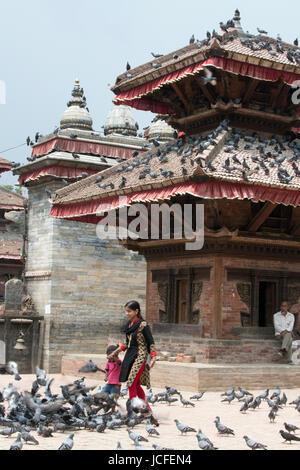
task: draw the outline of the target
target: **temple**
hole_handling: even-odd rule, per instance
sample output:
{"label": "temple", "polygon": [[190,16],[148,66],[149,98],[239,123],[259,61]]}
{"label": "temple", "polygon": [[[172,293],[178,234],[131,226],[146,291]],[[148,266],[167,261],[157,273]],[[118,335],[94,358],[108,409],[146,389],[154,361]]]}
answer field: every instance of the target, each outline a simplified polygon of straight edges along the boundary
{"label": "temple", "polygon": [[[106,213],[121,211],[137,203],[144,203],[148,220],[136,240],[129,237],[120,243],[143,256],[147,262],[146,317],[152,326],[159,348],[176,352],[184,351],[194,355],[199,362],[267,362],[276,360],[276,346],[273,339],[272,319],[282,300],[287,300],[291,306],[299,305],[300,289],[300,139],[300,107],[295,97],[294,82],[300,79],[300,51],[298,47],[262,34],[254,35],[245,33],[241,25],[240,13],[237,9],[230,27],[218,32],[208,33],[204,41],[193,41],[187,46],[120,75],[111,90],[115,93],[114,104],[158,113],[165,124],[175,129],[165,142],[159,142],[153,136],[151,148],[132,156],[129,161],[104,169],[100,186],[97,174],[57,191],[51,211],[54,220],[68,220],[93,223],[106,220]],[[195,232],[197,227],[196,211],[199,205],[204,206],[204,243],[201,249],[186,249],[186,243],[193,238],[185,236],[183,219],[178,221],[170,210],[171,237],[164,237],[162,224],[153,218],[152,207],[159,204],[180,206],[183,214],[185,205],[192,206],[191,227]],[[160,235],[155,239],[150,235],[154,225]],[[298,311],[294,308],[293,312],[299,327]]]}
{"label": "temple", "polygon": [[[33,301],[36,311],[42,319],[37,337],[39,363],[50,372],[60,372],[61,356],[70,352],[92,354],[107,347],[107,338],[119,334],[123,312],[123,305],[132,297],[136,297],[144,306],[146,273],[144,257],[133,251],[129,250],[112,241],[99,239],[94,225],[54,219],[49,214],[55,192],[60,188],[67,189],[74,182],[84,185],[89,176],[99,177],[99,173],[112,168],[120,162],[125,162],[132,157],[133,152],[144,152],[148,142],[138,134],[138,125],[134,119],[128,106],[113,106],[103,127],[103,132],[94,130],[92,118],[87,107],[87,102],[80,81],[76,79],[67,107],[61,118],[59,127],[46,136],[37,135],[26,163],[14,168],[13,173],[19,177],[19,184],[28,188],[28,221],[26,229],[25,264],[24,280],[26,292]],[[10,349],[6,355],[12,360],[17,360]],[[30,360],[24,369],[32,373]]]}

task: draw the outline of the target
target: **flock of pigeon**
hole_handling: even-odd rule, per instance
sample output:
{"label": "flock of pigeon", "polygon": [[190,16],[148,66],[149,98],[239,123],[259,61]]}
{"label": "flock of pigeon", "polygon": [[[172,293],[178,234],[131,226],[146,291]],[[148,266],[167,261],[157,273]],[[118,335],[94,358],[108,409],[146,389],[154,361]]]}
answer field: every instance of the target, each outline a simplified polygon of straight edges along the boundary
{"label": "flock of pigeon", "polygon": [[[283,45],[281,36],[278,33],[275,43],[268,38],[268,32],[263,29],[257,27],[258,34],[255,35],[248,32],[239,37],[240,43],[253,51],[257,51],[266,50],[272,57],[276,57],[280,54],[284,54],[290,63],[300,64],[300,49],[296,49]],[[202,48],[204,46],[209,46],[211,40],[215,38],[221,43],[225,44],[236,39],[236,35],[232,34],[233,29],[236,28],[235,21],[231,19],[226,22],[219,22],[220,32],[218,32],[214,29],[212,33],[208,30],[206,34],[206,39],[202,40],[196,39],[194,33],[189,40],[189,44],[196,44],[198,48]],[[126,78],[131,79],[133,76],[129,62],[126,63]],[[162,66],[163,64],[159,62],[151,62],[151,66],[156,69]],[[152,57],[156,59],[162,57],[163,54],[151,52]],[[173,58],[176,61],[179,57],[178,53],[174,53]],[[298,47],[298,37],[294,41],[294,46]],[[236,10],[235,14],[240,15],[239,10]]]}
{"label": "flock of pigeon", "polygon": [[[210,176],[225,177],[230,178],[232,173],[235,178],[250,182],[249,178],[254,175],[253,181],[260,179],[260,175],[267,181],[272,178],[272,182],[287,185],[295,183],[300,175],[299,161],[300,157],[300,142],[295,135],[291,133],[284,136],[263,137],[256,132],[234,128],[229,128],[229,120],[223,120],[217,128],[206,135],[190,136],[185,139],[178,137],[177,131],[174,132],[174,141],[166,143],[161,143],[154,139],[148,152],[133,151],[131,159],[97,176],[95,182],[101,189],[108,190],[120,189],[130,187],[139,180],[146,182],[156,181],[183,177],[187,175],[191,176],[198,165],[202,168],[203,172]],[[212,159],[204,153],[207,149],[211,150],[218,145],[220,140],[225,135],[224,146]],[[119,182],[115,175],[121,175]],[[129,176],[130,172],[134,172],[134,176]]]}
{"label": "flock of pigeon", "polygon": [[[40,438],[52,438],[54,433],[63,432],[69,432],[68,437],[61,442],[58,450],[72,450],[74,443],[75,431],[86,430],[100,433],[109,432],[113,430],[125,428],[129,438],[135,444],[135,450],[144,450],[141,442],[149,442],[149,438],[160,436],[158,429],[159,423],[153,415],[149,416],[147,402],[151,405],[164,403],[170,406],[176,402],[181,403],[183,407],[194,407],[201,400],[206,392],[195,393],[188,401],[179,391],[172,387],[166,386],[164,391],[154,394],[150,388],[147,392],[145,402],[137,398],[126,400],[126,413],[120,413],[120,403],[128,394],[127,386],[123,387],[118,402],[113,396],[101,391],[101,387],[88,387],[85,383],[85,377],[80,378],[69,384],[60,386],[61,394],[53,394],[51,388],[54,378],[47,379],[46,372],[37,366],[35,379],[32,383],[31,390],[21,392],[10,382],[0,393],[0,430],[0,435],[6,438],[17,434],[16,440],[11,444],[9,450],[21,450],[24,444],[39,445],[39,441],[30,433],[35,430]],[[243,403],[240,409],[241,413],[253,412],[265,403],[271,408],[268,417],[272,424],[280,411],[289,401],[278,385],[271,395],[269,389],[255,397],[250,392],[239,386],[237,391],[234,386],[229,390],[221,394],[221,401],[230,405],[233,400]],[[195,433],[199,449],[204,450],[217,450],[217,448],[199,427],[198,431],[193,427],[174,419],[175,425],[180,434]],[[300,428],[293,424],[284,423],[285,431],[281,428],[279,432],[285,442],[300,441],[295,432]],[[214,421],[218,436],[235,436],[235,431],[221,422],[221,417],[217,416]],[[19,374],[17,363],[11,362],[0,368],[0,373],[12,375],[17,382],[23,379]],[[253,450],[267,450],[267,446],[245,435],[244,439],[247,446]],[[91,373],[103,370],[90,360],[79,372]],[[295,405],[296,410],[300,413],[300,396],[295,400],[291,401],[288,405]],[[154,450],[175,450],[158,444],[152,444]],[[141,424],[145,426],[142,435],[133,429]],[[119,440],[116,449],[123,449]],[[78,433],[75,438],[81,439]]]}

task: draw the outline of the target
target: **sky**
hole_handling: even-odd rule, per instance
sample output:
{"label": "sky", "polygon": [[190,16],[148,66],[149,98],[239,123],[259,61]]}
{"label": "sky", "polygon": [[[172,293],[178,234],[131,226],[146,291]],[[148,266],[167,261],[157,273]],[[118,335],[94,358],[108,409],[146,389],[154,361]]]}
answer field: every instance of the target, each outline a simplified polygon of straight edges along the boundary
{"label": "sky", "polygon": [[[114,84],[117,76],[125,71],[127,60],[133,68],[152,59],[151,52],[165,54],[187,45],[193,33],[197,39],[205,39],[207,31],[218,30],[220,20],[224,22],[233,17],[236,7],[240,10],[243,29],[256,34],[256,27],[263,28],[274,38],[279,33],[284,41],[291,43],[298,37],[300,42],[300,0],[271,0],[245,2],[228,0],[203,1],[199,0],[117,0],[113,1],[101,0],[0,0],[0,83],[5,83],[5,104],[0,104],[0,156],[12,161],[24,163],[32,148],[25,145],[5,153],[6,149],[24,144],[28,135],[33,139],[37,131],[44,135],[53,131],[57,126],[71,96],[75,78],[79,78],[87,99],[87,105],[93,120],[93,129],[100,131],[112,106],[114,95],[108,86]],[[133,114],[141,129],[149,124],[154,116],[151,112],[132,110]],[[0,184],[17,184],[17,178],[7,171],[0,179]]]}

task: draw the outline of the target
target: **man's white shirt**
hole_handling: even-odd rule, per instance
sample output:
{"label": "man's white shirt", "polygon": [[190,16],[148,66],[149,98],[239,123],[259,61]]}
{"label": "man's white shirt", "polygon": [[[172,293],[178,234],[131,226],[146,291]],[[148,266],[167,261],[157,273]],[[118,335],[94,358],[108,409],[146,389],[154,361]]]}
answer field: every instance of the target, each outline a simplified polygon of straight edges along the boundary
{"label": "man's white shirt", "polygon": [[284,316],[280,310],[279,312],[275,313],[273,317],[275,333],[275,336],[280,335],[281,332],[286,330],[290,332],[293,330],[295,317],[294,316],[294,315],[289,312],[285,315]]}

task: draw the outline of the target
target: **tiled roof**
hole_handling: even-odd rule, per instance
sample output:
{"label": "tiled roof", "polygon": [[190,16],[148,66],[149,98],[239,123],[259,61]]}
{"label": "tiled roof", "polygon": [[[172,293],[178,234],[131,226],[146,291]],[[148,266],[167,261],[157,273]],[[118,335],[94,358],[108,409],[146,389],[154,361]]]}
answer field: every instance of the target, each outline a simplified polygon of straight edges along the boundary
{"label": "tiled roof", "polygon": [[7,189],[2,186],[0,186],[0,209],[5,206],[5,208],[9,209],[9,207],[23,209],[23,202],[26,198],[14,192]]}
{"label": "tiled roof", "polygon": [[[152,145],[149,151],[134,157],[129,161],[120,164],[61,189],[56,193],[55,204],[67,204],[71,202],[82,201],[154,188],[159,188],[183,181],[191,181],[201,177],[208,180],[219,181],[228,181],[295,190],[300,190],[300,139],[267,135],[263,136],[251,132],[245,136],[242,131],[229,128],[228,124],[224,123],[210,134],[188,137],[185,144],[181,139],[159,146]],[[108,187],[98,187],[106,183]]]}
{"label": "tiled roof", "polygon": [[[229,58],[277,69],[281,69],[292,72],[300,73],[300,50],[297,46],[286,43],[267,36],[256,35],[249,35],[250,37],[239,35],[236,29],[229,29],[228,33],[219,33],[219,38],[213,38],[209,41],[205,40],[194,43],[150,61],[140,66],[133,68],[117,77],[116,82],[112,89],[116,94],[129,89],[139,84],[145,83],[153,79],[200,61],[209,51],[218,49],[218,54],[224,54]],[[287,56],[288,49],[297,55],[290,61]],[[278,52],[277,47],[277,43],[280,49],[282,48],[283,52]],[[253,45],[251,49],[251,42]]]}
{"label": "tiled roof", "polygon": [[0,173],[2,169],[10,169],[11,167],[11,162],[1,157],[0,158]]}
{"label": "tiled roof", "polygon": [[22,240],[0,240],[0,259],[20,259],[21,252],[22,246]]}

